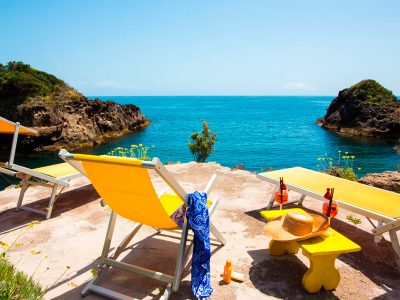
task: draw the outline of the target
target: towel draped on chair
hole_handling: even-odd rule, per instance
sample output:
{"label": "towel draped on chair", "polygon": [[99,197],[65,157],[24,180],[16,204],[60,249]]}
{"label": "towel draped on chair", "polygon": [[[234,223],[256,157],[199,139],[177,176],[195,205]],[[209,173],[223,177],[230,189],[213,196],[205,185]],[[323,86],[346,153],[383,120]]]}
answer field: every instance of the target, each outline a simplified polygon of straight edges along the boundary
{"label": "towel draped on chair", "polygon": [[213,292],[210,280],[210,258],[211,254],[210,247],[210,224],[206,193],[195,192],[188,195],[188,208],[184,205],[180,206],[170,217],[181,227],[183,226],[185,212],[189,227],[194,232],[194,246],[192,260],[191,279],[192,291],[193,295],[200,299],[209,298]]}

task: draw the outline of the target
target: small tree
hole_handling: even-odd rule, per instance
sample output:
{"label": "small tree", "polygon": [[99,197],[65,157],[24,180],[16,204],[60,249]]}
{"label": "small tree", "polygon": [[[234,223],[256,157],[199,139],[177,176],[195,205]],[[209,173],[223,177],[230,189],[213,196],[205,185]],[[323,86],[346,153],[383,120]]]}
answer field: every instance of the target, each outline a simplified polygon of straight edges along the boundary
{"label": "small tree", "polygon": [[209,131],[207,122],[203,120],[202,123],[203,128],[202,129],[202,135],[198,132],[191,134],[190,138],[193,140],[190,142],[188,144],[189,149],[193,155],[194,159],[198,162],[204,162],[213,151],[214,153],[214,145],[216,141],[216,132],[212,133]]}

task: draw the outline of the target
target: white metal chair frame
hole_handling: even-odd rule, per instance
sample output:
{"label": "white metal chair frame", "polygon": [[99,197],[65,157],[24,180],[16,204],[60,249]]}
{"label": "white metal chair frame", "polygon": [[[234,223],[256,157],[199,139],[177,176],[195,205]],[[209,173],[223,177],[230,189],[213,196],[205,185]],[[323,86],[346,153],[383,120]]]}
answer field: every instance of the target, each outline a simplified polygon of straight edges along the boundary
{"label": "white metal chair frame", "polygon": [[[339,206],[345,209],[364,216],[370,223],[373,227],[372,232],[375,237],[381,238],[383,233],[388,232],[395,255],[396,262],[399,269],[400,269],[400,244],[396,232],[400,230],[400,218],[396,219],[391,218],[348,203],[340,200],[334,200],[338,202]],[[307,196],[323,202],[326,200],[323,195],[285,182],[285,183],[289,190],[292,190],[301,194],[300,198],[295,200],[289,201],[285,204],[296,203],[302,205],[305,198]],[[279,190],[280,186],[279,180],[267,176],[263,174],[258,174],[257,177],[262,180],[276,185],[267,207],[268,211],[274,207],[275,193]],[[372,220],[376,220],[378,224],[374,224]]]}
{"label": "white metal chair frame", "polygon": [[[69,181],[74,178],[81,176],[79,172],[78,173],[58,178],[55,178],[42,173],[37,172],[31,169],[18,165],[14,163],[17,143],[20,129],[28,130],[36,135],[37,131],[27,127],[23,126],[18,122],[12,122],[0,116],[0,120],[11,125],[15,126],[10,154],[8,162],[0,165],[0,173],[21,179],[21,190],[17,201],[16,210],[20,210],[20,209],[44,215],[48,219],[50,218],[56,201],[64,189],[69,187]],[[22,205],[23,200],[25,193],[30,186],[41,186],[50,188],[52,190],[48,206],[45,211],[43,211]],[[33,181],[34,178],[44,181],[44,182]],[[57,194],[57,190],[61,186],[60,190]]]}
{"label": "white metal chair frame", "polygon": [[[128,245],[144,224],[137,224],[134,228],[121,242],[112,256],[108,256],[114,230],[117,214],[112,210],[101,256],[98,267],[98,273],[90,279],[80,294],[83,296],[87,295],[90,291],[112,299],[132,299],[132,298],[117,292],[94,284],[102,273],[112,267],[168,283],[168,284],[160,300],[167,300],[172,292],[178,291],[182,273],[190,257],[193,246],[193,240],[187,246],[188,232],[188,226],[186,218],[181,232],[179,248],[174,274],[173,276],[153,270],[130,264],[125,263],[117,260],[118,256],[127,249]],[[188,195],[185,191],[175,179],[168,171],[158,158],[154,158],[149,162],[143,162],[142,167],[155,170],[182,200],[187,206],[188,202]],[[226,240],[210,220],[210,231],[221,245],[226,245]],[[61,158],[68,162],[73,159],[73,155],[62,149],[59,154]],[[208,183],[204,191],[207,193],[211,190],[217,176],[215,173]],[[213,202],[209,209],[210,218],[214,213],[219,201],[218,197]],[[70,164],[85,174],[84,170],[80,170],[77,165],[72,163]],[[163,231],[155,228],[158,235]],[[177,232],[175,229],[171,231]]]}

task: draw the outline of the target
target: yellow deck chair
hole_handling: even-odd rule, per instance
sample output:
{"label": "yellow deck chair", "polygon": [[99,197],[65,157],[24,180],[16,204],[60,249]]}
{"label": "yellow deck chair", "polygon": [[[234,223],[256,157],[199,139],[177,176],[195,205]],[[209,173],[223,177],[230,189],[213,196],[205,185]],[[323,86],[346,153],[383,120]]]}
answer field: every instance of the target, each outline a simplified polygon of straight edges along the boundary
{"label": "yellow deck chair", "polygon": [[[172,291],[178,291],[183,269],[190,256],[192,245],[187,246],[188,227],[185,220],[181,233],[181,237],[178,255],[173,276],[138,266],[117,261],[118,256],[124,251],[129,243],[143,225],[151,226],[159,232],[163,230],[174,230],[179,229],[175,223],[170,217],[181,204],[187,204],[188,196],[185,191],[163,165],[157,157],[150,161],[144,161],[132,158],[75,154],[69,153],[65,150],[61,150],[59,156],[89,178],[93,185],[104,201],[112,210],[107,232],[99,265],[99,272],[86,285],[81,294],[85,295],[90,291],[114,299],[128,299],[127,296],[94,284],[100,273],[112,267],[149,277],[168,283],[162,298],[167,300]],[[121,216],[137,223],[134,229],[121,243],[113,256],[108,256],[117,215]],[[176,194],[164,194],[159,197],[156,192],[149,174],[149,169],[155,170]],[[210,227],[211,232],[223,246],[227,242],[211,222]],[[214,182],[217,175],[213,175],[205,190],[207,194]],[[210,217],[213,213],[218,203],[218,198],[209,207]]]}
{"label": "yellow deck chair", "polygon": [[[299,167],[296,167],[269,172],[261,173],[257,176],[263,180],[271,183],[275,185],[275,190],[271,198],[267,208],[272,209],[274,202],[274,196],[279,187],[279,178],[283,177],[288,188],[301,194],[301,198],[288,202],[302,204],[306,195],[321,202],[325,200],[323,196],[328,187],[335,187],[335,192],[334,197],[342,208],[362,215],[366,217],[373,227],[372,232],[375,236],[380,237],[384,233],[388,231],[395,254],[397,263],[400,270],[400,249],[399,240],[396,232],[400,229],[400,194],[381,189],[318,172]],[[371,220],[377,220],[376,224]]]}
{"label": "yellow deck chair", "polygon": [[[15,164],[14,161],[18,137],[19,134],[26,135],[36,135],[37,131],[21,125],[17,122],[15,123],[0,116],[0,134],[13,134],[12,144],[8,163],[0,163],[0,173],[21,179],[21,190],[18,199],[16,208],[17,210],[22,209],[28,211],[45,215],[46,219],[50,219],[55,202],[63,190],[69,186],[69,181],[74,178],[82,175],[77,170],[66,163],[63,163],[49,166],[33,169],[28,168]],[[45,212],[31,207],[21,205],[26,191],[29,187],[34,185],[48,187],[52,190],[48,206]],[[61,187],[59,191],[57,189]]]}

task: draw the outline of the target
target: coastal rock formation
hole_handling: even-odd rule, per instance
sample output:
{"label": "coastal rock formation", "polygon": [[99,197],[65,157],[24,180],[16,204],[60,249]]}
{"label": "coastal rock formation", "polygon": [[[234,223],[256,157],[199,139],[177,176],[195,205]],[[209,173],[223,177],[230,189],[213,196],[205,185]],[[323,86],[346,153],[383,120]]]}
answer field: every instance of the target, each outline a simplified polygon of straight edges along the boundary
{"label": "coastal rock formation", "polygon": [[[18,150],[27,151],[55,151],[64,147],[70,150],[91,146],[102,143],[108,138],[121,136],[146,126],[149,122],[137,106],[131,104],[127,105],[121,105],[110,101],[90,100],[55,76],[36,70],[25,64],[12,62],[5,66],[0,65],[0,115],[13,121],[17,121],[26,126],[32,127],[39,132],[38,136],[21,139],[21,146]],[[10,145],[4,140],[11,138],[3,136],[0,141],[1,145]]]}
{"label": "coastal rock formation", "polygon": [[343,135],[394,138],[400,138],[400,103],[393,94],[393,93],[382,86],[374,80],[364,80],[346,89],[340,91],[338,95],[331,103],[328,108],[325,116],[316,122],[324,128],[333,130]]}
{"label": "coastal rock formation", "polygon": [[387,172],[379,173],[374,173],[368,174],[364,177],[357,180],[361,183],[373,186],[387,190],[395,192],[400,193],[400,172],[398,171],[385,171]]}

